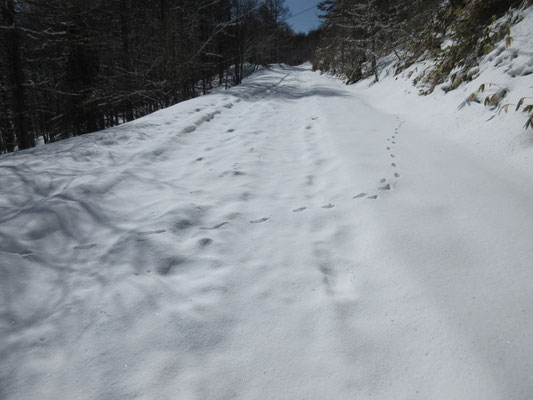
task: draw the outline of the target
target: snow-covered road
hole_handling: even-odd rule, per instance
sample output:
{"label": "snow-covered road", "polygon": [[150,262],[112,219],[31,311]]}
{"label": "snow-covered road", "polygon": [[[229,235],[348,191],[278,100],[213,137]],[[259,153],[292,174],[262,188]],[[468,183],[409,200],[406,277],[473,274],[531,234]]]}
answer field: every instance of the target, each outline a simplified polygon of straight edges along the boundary
{"label": "snow-covered road", "polygon": [[499,170],[498,165],[443,137],[433,135],[408,112],[380,110],[355,89],[308,69],[279,66],[259,71],[239,87],[183,103],[120,127],[0,158],[0,400],[67,399],[319,399],[528,399],[533,391],[533,192],[530,177]]}

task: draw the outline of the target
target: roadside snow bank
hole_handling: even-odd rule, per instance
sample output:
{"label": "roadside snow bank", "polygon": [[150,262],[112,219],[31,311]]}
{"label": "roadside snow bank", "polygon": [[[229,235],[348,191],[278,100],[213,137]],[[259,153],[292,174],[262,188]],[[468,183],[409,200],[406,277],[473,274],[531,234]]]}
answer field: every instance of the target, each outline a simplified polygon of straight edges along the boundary
{"label": "roadside snow bank", "polygon": [[[356,84],[357,88],[368,101],[375,106],[387,111],[396,113],[418,125],[430,135],[440,136],[455,143],[467,146],[481,157],[493,160],[494,164],[502,167],[509,166],[528,174],[533,171],[533,131],[523,129],[528,114],[513,111],[520,99],[526,97],[525,104],[533,104],[533,6],[517,12],[520,22],[513,26],[511,31],[513,39],[511,46],[507,47],[505,41],[500,42],[491,53],[481,59],[478,66],[471,71],[472,81],[464,83],[456,89],[446,93],[444,89],[450,82],[444,83],[436,87],[433,93],[426,96],[418,95],[419,89],[411,82],[417,77],[424,74],[432,65],[428,60],[413,65],[396,77],[392,73],[394,67],[390,66],[382,72],[380,82],[373,84],[371,78]],[[507,90],[506,95],[498,105],[511,104],[507,113],[499,107],[488,107],[483,104],[486,97],[494,94],[503,89]],[[481,102],[467,101],[472,94],[476,94]],[[483,84],[486,89],[482,92],[478,91]]]}

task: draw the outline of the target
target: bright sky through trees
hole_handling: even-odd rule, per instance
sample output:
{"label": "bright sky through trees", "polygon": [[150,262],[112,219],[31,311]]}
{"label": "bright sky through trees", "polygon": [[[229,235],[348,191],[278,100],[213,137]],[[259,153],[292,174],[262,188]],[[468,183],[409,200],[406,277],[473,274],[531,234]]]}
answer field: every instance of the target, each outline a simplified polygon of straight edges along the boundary
{"label": "bright sky through trees", "polygon": [[286,3],[294,17],[290,18],[288,21],[293,28],[296,32],[307,32],[318,27],[320,22],[318,17],[318,13],[316,9],[307,11],[299,15],[296,15],[303,11],[317,5],[319,2],[319,0],[287,0]]}

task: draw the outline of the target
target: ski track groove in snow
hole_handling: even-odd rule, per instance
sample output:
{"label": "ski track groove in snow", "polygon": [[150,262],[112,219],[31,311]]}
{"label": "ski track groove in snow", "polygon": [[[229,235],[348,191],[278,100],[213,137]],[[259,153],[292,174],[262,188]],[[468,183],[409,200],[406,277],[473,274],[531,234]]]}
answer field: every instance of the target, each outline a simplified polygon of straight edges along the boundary
{"label": "ski track groove in snow", "polygon": [[[446,171],[451,161],[470,166],[468,156],[444,156],[430,146],[415,124],[371,107],[356,93],[335,80],[310,71],[309,67],[278,66],[255,73],[242,86],[182,103],[117,128],[0,158],[1,195],[0,200],[0,399],[106,398],[177,399],[346,399],[350,398],[479,399],[523,398],[533,382],[522,380],[516,392],[509,377],[495,368],[501,362],[530,373],[528,340],[517,337],[512,349],[490,354],[505,326],[485,321],[490,294],[474,283],[483,277],[459,273],[460,260],[468,258],[470,268],[482,270],[484,241],[458,255],[448,254],[452,245],[461,247],[460,236],[474,232],[463,216],[424,192],[426,184],[438,195],[451,195],[437,183],[444,178],[420,167],[420,159],[435,157],[434,171]],[[514,236],[517,260],[528,259],[527,243]],[[517,302],[524,311],[528,301],[516,294],[496,305],[501,308]],[[488,200],[501,196],[484,187]],[[526,204],[527,195],[514,200],[519,207]],[[439,229],[442,223],[452,226],[444,233]],[[523,270],[522,286],[530,275]],[[523,332],[532,332],[524,321]]]}

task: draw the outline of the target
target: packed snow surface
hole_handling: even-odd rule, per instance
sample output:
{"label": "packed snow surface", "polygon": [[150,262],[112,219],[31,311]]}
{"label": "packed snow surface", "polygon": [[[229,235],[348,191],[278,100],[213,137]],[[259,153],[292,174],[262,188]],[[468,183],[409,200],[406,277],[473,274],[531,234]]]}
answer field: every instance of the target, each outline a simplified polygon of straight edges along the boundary
{"label": "packed snow surface", "polygon": [[0,396],[1,400],[68,399],[275,399],[529,399],[533,390],[533,184],[532,139],[521,128],[523,116],[508,114],[486,121],[492,115],[483,107],[456,110],[465,93],[416,98],[408,81],[390,77],[378,85],[347,87],[337,80],[314,72],[307,65],[294,68],[278,66],[258,71],[239,87],[185,102],[119,127],[0,158]]}

